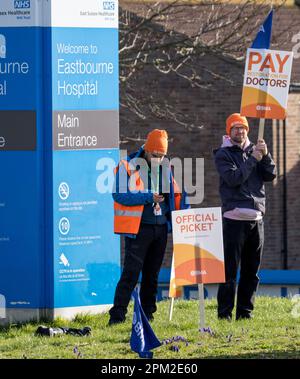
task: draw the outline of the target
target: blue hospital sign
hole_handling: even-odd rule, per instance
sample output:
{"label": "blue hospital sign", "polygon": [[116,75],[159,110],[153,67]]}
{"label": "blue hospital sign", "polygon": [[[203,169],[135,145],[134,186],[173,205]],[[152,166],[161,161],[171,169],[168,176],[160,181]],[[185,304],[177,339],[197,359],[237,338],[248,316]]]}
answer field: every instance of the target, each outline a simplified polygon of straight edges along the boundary
{"label": "blue hospital sign", "polygon": [[113,200],[110,192],[100,192],[97,186],[99,161],[109,159],[117,164],[119,157],[118,27],[118,1],[81,0],[19,1],[1,0],[0,23],[0,162],[3,180],[0,189],[0,249],[3,258],[0,267],[0,294],[6,299],[7,319],[14,320],[14,315],[23,311],[23,319],[30,318],[40,310],[49,309],[55,315],[71,315],[83,309],[96,312],[110,305],[113,301],[114,290],[120,274],[120,257],[119,238],[113,232]]}

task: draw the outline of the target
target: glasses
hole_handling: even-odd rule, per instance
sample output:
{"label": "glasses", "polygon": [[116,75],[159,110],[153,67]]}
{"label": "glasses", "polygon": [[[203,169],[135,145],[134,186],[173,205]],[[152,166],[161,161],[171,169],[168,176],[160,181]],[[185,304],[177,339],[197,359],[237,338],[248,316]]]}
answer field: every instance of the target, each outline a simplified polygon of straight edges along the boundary
{"label": "glasses", "polygon": [[234,129],[232,130],[237,131],[247,131],[247,129],[243,126],[236,126],[232,128]]}
{"label": "glasses", "polygon": [[159,158],[160,159],[164,158],[164,157],[163,153],[162,155],[158,154],[148,153],[152,156],[151,157],[155,158]]}

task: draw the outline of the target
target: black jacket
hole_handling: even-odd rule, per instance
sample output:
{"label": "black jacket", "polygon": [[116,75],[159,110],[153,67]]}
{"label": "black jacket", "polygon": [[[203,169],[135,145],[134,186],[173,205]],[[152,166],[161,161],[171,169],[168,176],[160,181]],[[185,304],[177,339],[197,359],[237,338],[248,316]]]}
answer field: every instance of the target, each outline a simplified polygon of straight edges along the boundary
{"label": "black jacket", "polygon": [[237,145],[221,148],[214,150],[214,157],[216,167],[220,176],[220,185],[219,189],[222,202],[222,210],[223,212],[237,208],[248,208],[258,210],[265,214],[265,191],[264,182],[273,181],[276,176],[276,166],[269,152],[259,163],[251,154],[252,154],[254,144],[252,142],[244,151]]}

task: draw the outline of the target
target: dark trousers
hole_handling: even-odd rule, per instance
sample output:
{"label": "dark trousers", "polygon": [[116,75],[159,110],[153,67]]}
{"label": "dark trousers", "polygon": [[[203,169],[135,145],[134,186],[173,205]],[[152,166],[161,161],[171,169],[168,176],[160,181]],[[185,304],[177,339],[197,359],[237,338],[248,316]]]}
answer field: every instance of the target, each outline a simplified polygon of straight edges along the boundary
{"label": "dark trousers", "polygon": [[236,286],[237,272],[240,264],[240,277],[237,294],[236,318],[245,317],[250,317],[252,311],[254,307],[254,300],[259,281],[257,274],[259,269],[262,255],[264,239],[264,225],[263,220],[257,221],[240,221],[223,218],[224,257],[225,259],[225,270],[226,282],[219,285],[217,298],[218,302],[218,317],[231,318],[234,305]]}
{"label": "dark trousers", "polygon": [[162,225],[141,224],[139,232],[135,239],[127,237],[125,237],[125,254],[124,265],[121,277],[116,288],[114,300],[114,305],[109,312],[112,319],[117,320],[124,320],[128,305],[133,291],[138,281],[140,273],[142,272],[142,278],[140,292],[140,298],[142,307],[147,317],[151,317],[156,310],[156,300],[159,272],[162,264],[167,242],[167,224]]}

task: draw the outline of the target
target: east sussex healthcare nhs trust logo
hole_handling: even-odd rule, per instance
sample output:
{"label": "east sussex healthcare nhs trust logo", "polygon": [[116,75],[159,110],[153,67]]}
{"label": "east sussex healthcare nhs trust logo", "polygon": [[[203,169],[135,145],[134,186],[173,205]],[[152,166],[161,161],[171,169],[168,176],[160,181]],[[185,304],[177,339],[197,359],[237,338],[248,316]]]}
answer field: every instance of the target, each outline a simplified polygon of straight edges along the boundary
{"label": "east sussex healthcare nhs trust logo", "polygon": [[26,9],[30,8],[30,0],[14,0],[14,8],[17,9]]}
{"label": "east sussex healthcare nhs trust logo", "polygon": [[105,11],[114,11],[115,9],[115,2],[113,1],[102,1],[103,9]]}

